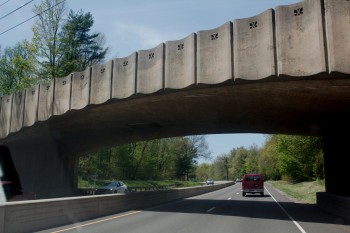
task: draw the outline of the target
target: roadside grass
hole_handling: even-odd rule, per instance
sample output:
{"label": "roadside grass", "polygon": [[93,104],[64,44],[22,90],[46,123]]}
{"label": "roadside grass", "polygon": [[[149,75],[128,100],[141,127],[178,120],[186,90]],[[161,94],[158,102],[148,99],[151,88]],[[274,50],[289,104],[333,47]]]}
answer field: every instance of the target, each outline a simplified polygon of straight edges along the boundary
{"label": "roadside grass", "polygon": [[304,182],[294,184],[286,181],[266,181],[270,184],[275,188],[281,191],[291,198],[303,203],[307,203],[314,204],[316,203],[316,192],[324,192],[325,190],[325,184],[324,180],[318,180],[314,181]]}
{"label": "roadside grass", "polygon": [[[145,188],[162,187],[172,188],[187,187],[199,186],[202,184],[199,182],[184,181],[170,180],[157,181],[151,180],[121,180],[129,187],[141,187]],[[109,181],[107,180],[102,180],[92,181],[86,180],[79,176],[78,181],[78,188],[95,188],[99,187],[104,183]]]}

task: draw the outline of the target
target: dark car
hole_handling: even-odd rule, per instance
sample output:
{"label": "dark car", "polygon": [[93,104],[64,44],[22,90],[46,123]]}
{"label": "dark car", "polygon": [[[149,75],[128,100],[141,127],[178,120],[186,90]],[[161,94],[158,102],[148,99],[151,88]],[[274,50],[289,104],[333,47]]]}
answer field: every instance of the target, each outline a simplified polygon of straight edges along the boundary
{"label": "dark car", "polygon": [[128,191],[128,189],[126,185],[121,181],[110,181],[112,182],[107,182],[99,188],[96,190],[95,194],[105,194],[122,193],[127,193]]}
{"label": "dark car", "polygon": [[251,193],[253,194],[258,193],[262,196],[264,196],[264,183],[263,178],[261,174],[245,174],[242,180],[242,196],[246,196],[247,193]]}
{"label": "dark car", "polygon": [[34,192],[26,191],[22,190],[19,185],[14,182],[10,181],[1,181],[0,194],[0,202],[13,201],[36,200],[36,195]]}

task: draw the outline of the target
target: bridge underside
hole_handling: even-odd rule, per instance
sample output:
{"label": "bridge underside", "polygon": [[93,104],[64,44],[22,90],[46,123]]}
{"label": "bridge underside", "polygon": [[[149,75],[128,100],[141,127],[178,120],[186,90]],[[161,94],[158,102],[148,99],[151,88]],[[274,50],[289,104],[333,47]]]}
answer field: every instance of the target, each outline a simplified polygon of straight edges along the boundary
{"label": "bridge underside", "polygon": [[[77,158],[82,155],[90,153],[102,148],[143,140],[186,135],[222,133],[245,133],[290,134],[322,136],[326,132],[328,136],[349,127],[348,120],[350,116],[350,79],[318,79],[295,80],[248,82],[237,85],[227,83],[221,86],[200,86],[178,91],[171,90],[146,96],[137,96],[121,101],[110,101],[102,105],[91,106],[79,111],[72,110],[63,115],[55,116],[44,122],[37,122],[34,126],[22,129],[20,133],[12,133],[0,143],[6,146],[10,151],[22,183],[25,188],[36,191],[39,197],[53,197],[65,195],[72,195],[76,186],[76,180],[71,179],[77,175]],[[333,160],[329,160],[329,167],[338,167],[333,164],[341,157],[349,156],[341,153],[334,154],[327,149]],[[335,173],[329,170],[328,177],[336,181],[339,172]],[[332,148],[337,147],[335,140],[329,141]],[[350,195],[350,190],[341,190],[341,194]],[[338,192],[334,185],[328,189],[334,193]],[[30,160],[25,156],[31,156]]]}
{"label": "bridge underside", "polygon": [[44,122],[37,122],[34,126],[22,129],[20,133],[13,133],[0,143],[11,147],[13,141],[17,146],[22,145],[42,145],[43,141],[52,140],[55,144],[60,154],[67,156],[77,156],[95,151],[101,148],[144,140],[185,135],[224,133],[251,133],[312,135],[321,136],[323,127],[328,129],[347,126],[350,113],[350,79],[321,79],[289,80],[281,79],[281,82],[258,81],[242,83],[240,85],[200,86],[186,90],[176,91],[169,90],[147,96],[143,95],[138,95],[122,101],[111,100],[102,105],[91,105],[82,110],[72,110],[63,115],[55,116]]}

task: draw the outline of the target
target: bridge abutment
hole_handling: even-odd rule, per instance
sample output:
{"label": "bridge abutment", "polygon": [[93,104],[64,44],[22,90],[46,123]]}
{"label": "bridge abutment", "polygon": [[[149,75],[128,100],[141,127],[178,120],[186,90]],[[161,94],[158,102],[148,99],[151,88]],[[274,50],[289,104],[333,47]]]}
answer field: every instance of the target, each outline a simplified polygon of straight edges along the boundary
{"label": "bridge abutment", "polygon": [[22,141],[21,145],[14,145],[10,144],[7,149],[12,159],[14,168],[19,177],[19,181],[21,186],[24,191],[30,191],[35,193],[38,199],[74,196],[77,188],[77,179],[78,157],[72,156],[65,156],[60,153],[56,145],[51,139],[44,142],[36,143],[30,140],[26,142]]}
{"label": "bridge abutment", "polygon": [[350,136],[341,132],[349,132],[350,127],[345,124],[339,124],[331,129],[324,130],[323,135],[324,166],[325,176],[325,186],[326,192],[317,193],[317,205],[324,210],[349,221],[350,221],[350,187],[348,159],[350,156],[350,147],[349,149]]}
{"label": "bridge abutment", "polygon": [[349,127],[341,126],[335,130],[328,130],[323,136],[324,165],[325,173],[326,192],[330,194],[337,195],[346,196],[350,197],[350,190],[349,169],[349,165],[346,161],[350,158],[350,149],[349,144],[350,140],[350,136],[345,133],[345,134],[339,132],[349,132]]}

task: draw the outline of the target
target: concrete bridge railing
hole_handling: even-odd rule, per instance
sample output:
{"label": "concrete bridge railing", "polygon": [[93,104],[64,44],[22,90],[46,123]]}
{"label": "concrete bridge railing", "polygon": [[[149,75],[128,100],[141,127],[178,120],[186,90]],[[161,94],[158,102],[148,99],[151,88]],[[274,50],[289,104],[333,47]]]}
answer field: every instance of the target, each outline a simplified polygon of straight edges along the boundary
{"label": "concrete bridge railing", "polygon": [[50,199],[34,201],[29,201],[0,204],[0,232],[5,233],[17,233],[34,232],[63,225],[78,223],[82,221],[96,218],[114,214],[121,212],[133,210],[140,210],[171,201],[198,195],[228,187],[234,184],[234,182],[226,182],[220,184],[205,186],[157,191],[136,192],[125,195],[120,195],[116,194],[66,198]]}
{"label": "concrete bridge railing", "polygon": [[349,22],[350,2],[346,0],[306,0],[296,4],[269,9],[259,15],[243,19],[236,19],[212,30],[204,30],[193,33],[183,39],[162,43],[156,47],[148,50],[142,50],[123,58],[116,58],[101,65],[95,65],[81,72],[74,72],[66,77],[56,78],[50,82],[29,88],[24,91],[7,96],[2,96],[0,102],[0,139],[4,139],[12,133],[20,131],[24,127],[29,127],[41,121],[46,121],[52,116],[64,114],[69,111],[82,109],[87,106],[101,104],[111,99],[118,100],[124,100],[142,94],[155,94],[161,91],[170,90],[195,89],[202,85],[226,85],[239,84],[241,80],[251,81],[266,80],[286,80],[300,78],[342,78],[350,73],[350,26]]}

